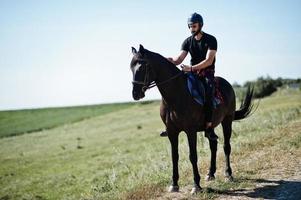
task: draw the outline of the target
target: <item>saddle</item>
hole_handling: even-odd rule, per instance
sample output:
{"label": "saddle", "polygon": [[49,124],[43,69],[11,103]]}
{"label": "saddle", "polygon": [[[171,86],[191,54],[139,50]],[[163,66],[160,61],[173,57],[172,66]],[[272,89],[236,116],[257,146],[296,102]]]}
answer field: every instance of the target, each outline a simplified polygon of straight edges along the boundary
{"label": "saddle", "polygon": [[[187,86],[190,93],[194,99],[198,104],[203,105],[205,104],[205,87],[202,82],[197,76],[195,73],[189,72],[187,74],[186,72],[187,80]],[[214,84],[214,93],[213,91],[214,96],[212,100],[213,102],[213,106],[215,109],[218,105],[223,103],[223,98],[221,93],[220,93],[218,80],[215,77]]]}

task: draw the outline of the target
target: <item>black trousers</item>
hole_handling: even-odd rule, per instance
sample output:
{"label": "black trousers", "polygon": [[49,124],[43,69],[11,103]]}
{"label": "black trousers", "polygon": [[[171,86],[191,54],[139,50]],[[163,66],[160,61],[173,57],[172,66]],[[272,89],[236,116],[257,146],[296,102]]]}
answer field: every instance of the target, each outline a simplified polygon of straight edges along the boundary
{"label": "black trousers", "polygon": [[214,76],[206,76],[204,77],[200,77],[200,79],[202,82],[205,88],[205,103],[204,107],[205,111],[205,122],[212,122],[213,104],[214,86]]}

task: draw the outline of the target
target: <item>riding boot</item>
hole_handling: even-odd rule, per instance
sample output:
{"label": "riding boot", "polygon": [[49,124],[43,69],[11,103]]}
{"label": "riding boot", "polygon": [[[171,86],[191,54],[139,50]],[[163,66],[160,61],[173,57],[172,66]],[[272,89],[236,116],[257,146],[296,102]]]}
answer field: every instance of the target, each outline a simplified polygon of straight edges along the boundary
{"label": "riding boot", "polygon": [[214,86],[212,78],[206,77],[205,80],[205,86],[206,90],[205,95],[206,93],[205,104],[205,137],[206,137],[210,140],[217,140],[218,138],[218,137],[215,133],[213,127],[207,127],[207,123],[212,122],[213,114],[213,98]]}
{"label": "riding boot", "polygon": [[167,137],[168,135],[167,131],[162,131],[160,134],[161,137]]}
{"label": "riding boot", "polygon": [[212,124],[212,115],[213,109],[212,100],[211,103],[207,102],[207,104],[205,108],[205,137],[206,137],[210,140],[217,140],[218,138],[219,137],[215,134],[214,129],[214,128],[210,126],[208,128],[207,125],[210,121]]}
{"label": "riding boot", "polygon": [[205,137],[206,137],[210,140],[217,140],[218,138],[219,137],[215,134],[214,129],[213,127],[207,127],[207,123],[211,122],[212,124],[212,117],[213,107],[212,100],[208,101],[207,102],[207,103],[205,107]]}

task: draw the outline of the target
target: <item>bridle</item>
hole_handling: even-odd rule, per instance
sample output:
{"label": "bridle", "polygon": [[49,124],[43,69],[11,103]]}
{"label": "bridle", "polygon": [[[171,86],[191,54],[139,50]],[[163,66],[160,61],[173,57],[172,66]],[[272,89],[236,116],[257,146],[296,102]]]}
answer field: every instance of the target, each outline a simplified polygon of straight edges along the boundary
{"label": "bridle", "polygon": [[150,68],[149,64],[146,64],[146,71],[144,79],[144,81],[139,81],[133,80],[132,83],[135,84],[142,85],[142,92],[144,92],[148,89],[150,89],[156,86],[162,85],[178,77],[183,74],[183,71],[182,71],[168,79],[159,83],[157,83],[154,81],[149,81],[150,79],[150,75],[149,66]]}

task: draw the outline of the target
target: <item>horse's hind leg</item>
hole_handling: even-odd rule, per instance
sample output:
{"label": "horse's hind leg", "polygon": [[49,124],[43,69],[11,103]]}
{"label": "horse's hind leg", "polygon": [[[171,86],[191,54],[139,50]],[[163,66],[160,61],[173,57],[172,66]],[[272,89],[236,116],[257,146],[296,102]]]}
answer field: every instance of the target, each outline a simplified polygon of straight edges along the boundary
{"label": "horse's hind leg", "polygon": [[224,135],[224,149],[226,166],[225,169],[225,176],[226,180],[231,181],[233,180],[232,174],[232,170],[230,164],[230,159],[231,147],[230,140],[232,132],[232,125],[233,117],[231,116],[226,116],[222,122],[223,133]]}

